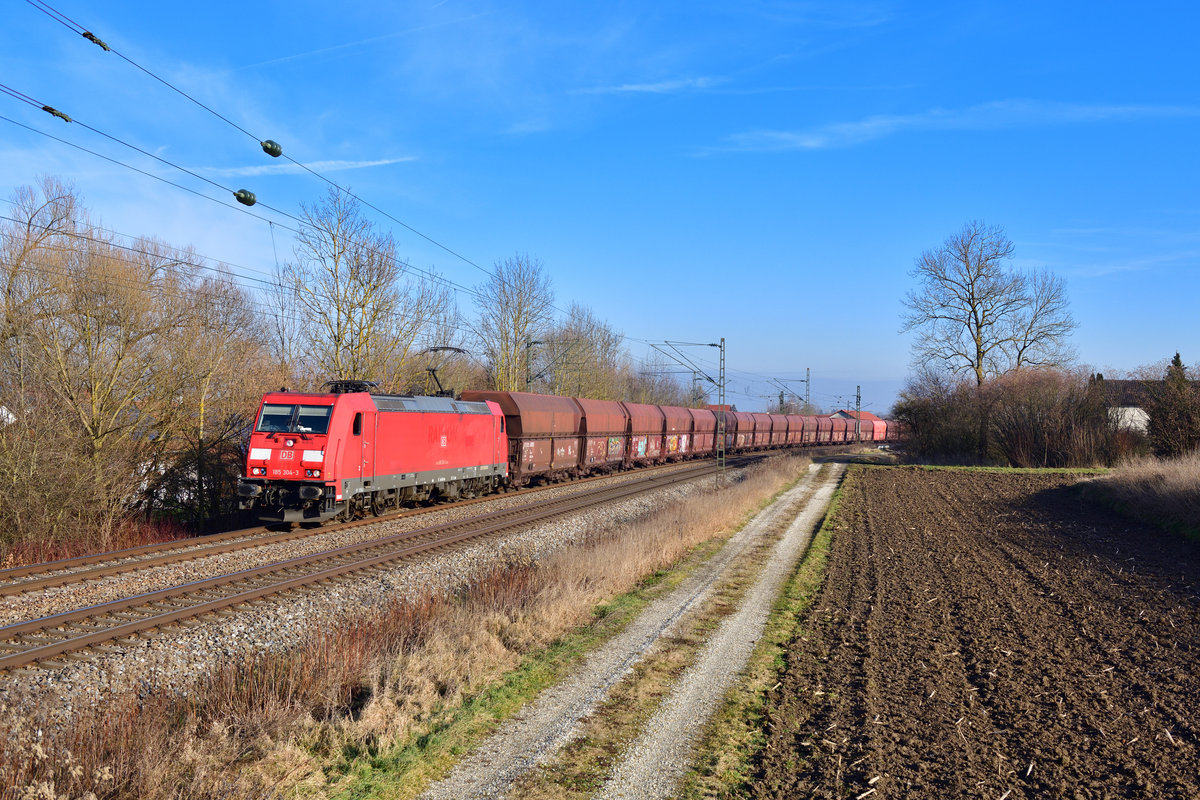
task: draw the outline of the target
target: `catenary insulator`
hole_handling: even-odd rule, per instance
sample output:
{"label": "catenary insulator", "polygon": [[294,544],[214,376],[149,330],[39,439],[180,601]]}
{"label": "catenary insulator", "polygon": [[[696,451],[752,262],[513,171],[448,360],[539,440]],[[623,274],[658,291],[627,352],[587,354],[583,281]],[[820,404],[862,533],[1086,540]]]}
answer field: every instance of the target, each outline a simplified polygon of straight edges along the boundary
{"label": "catenary insulator", "polygon": [[253,206],[256,202],[256,197],[254,193],[244,189],[241,189],[233,193],[237,201],[247,206]]}
{"label": "catenary insulator", "polygon": [[272,140],[265,140],[260,143],[264,152],[273,157],[281,157],[283,150],[280,144]]}

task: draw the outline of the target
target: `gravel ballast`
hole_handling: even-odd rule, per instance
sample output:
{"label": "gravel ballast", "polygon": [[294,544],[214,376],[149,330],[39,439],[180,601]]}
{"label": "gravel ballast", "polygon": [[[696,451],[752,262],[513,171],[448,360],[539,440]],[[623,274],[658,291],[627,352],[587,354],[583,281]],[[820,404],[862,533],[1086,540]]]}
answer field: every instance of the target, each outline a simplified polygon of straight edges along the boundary
{"label": "gravel ballast", "polygon": [[[588,539],[593,533],[643,517],[665,505],[697,494],[711,477],[685,483],[469,545],[439,552],[422,559],[342,580],[319,589],[288,596],[278,596],[223,618],[198,620],[186,628],[106,647],[61,667],[23,670],[0,678],[0,705],[36,711],[49,732],[69,727],[76,712],[101,705],[110,697],[124,693],[187,692],[193,681],[216,666],[254,654],[291,649],[316,630],[358,617],[397,598],[414,598],[427,591],[452,593],[492,568],[513,562],[536,561],[559,549]],[[392,521],[344,532],[350,536],[372,538],[444,521],[454,515],[478,515],[478,506],[469,509],[448,508],[435,514]],[[126,592],[148,589],[162,579],[149,570],[112,579]],[[528,493],[496,498],[497,505],[527,503]],[[613,482],[640,479],[635,474],[612,477]],[[573,489],[566,485],[548,491],[569,493]],[[243,556],[237,556],[238,568],[244,568]],[[138,583],[150,577],[149,585]]]}

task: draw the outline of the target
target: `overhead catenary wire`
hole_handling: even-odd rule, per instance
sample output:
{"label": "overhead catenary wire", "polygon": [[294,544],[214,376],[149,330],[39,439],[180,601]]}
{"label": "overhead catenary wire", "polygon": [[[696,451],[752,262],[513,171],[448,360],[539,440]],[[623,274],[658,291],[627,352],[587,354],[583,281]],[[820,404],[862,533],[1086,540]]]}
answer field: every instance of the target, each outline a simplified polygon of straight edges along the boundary
{"label": "overhead catenary wire", "polygon": [[[102,278],[90,277],[90,284],[97,287],[132,290],[147,291],[155,296],[182,301],[193,301],[196,295],[184,285],[178,290],[172,290],[160,285],[149,285],[135,277],[124,277],[110,275]],[[271,319],[278,323],[294,321],[294,315],[283,312],[266,302],[245,294],[242,299],[247,309],[262,317]],[[22,265],[44,275],[70,279],[76,276],[60,265],[37,260],[25,260]],[[465,332],[461,325],[447,325],[450,330]],[[0,261],[0,267],[11,268],[15,265],[6,261]],[[191,265],[190,263],[176,258],[177,263]],[[418,337],[415,341],[423,341],[426,337]],[[243,288],[234,281],[234,285]]]}
{"label": "overhead catenary wire", "polygon": [[[500,279],[497,273],[484,267],[453,249],[427,235],[318,172],[282,152],[277,143],[260,138],[147,68],[134,61],[99,38],[81,24],[68,17],[43,0],[26,0],[30,5],[104,50],[112,53],[168,88],[252,139],[258,141],[263,150],[273,156],[282,156],[290,162],[414,234],[493,279]],[[551,304],[556,311],[565,314],[564,309]],[[244,189],[234,194],[239,197],[239,202]],[[271,208],[278,213],[287,214],[277,209]]]}
{"label": "overhead catenary wire", "polygon": [[[237,279],[250,280],[271,287],[273,282],[259,278],[250,278],[221,270],[222,264],[209,266],[173,253],[156,253],[94,237],[74,231],[55,231],[60,235],[107,247],[112,247],[136,254],[148,256],[158,256],[180,265],[215,273],[217,278],[227,278],[239,289],[246,289]],[[150,291],[159,296],[185,301],[194,297],[186,285],[180,286],[176,291],[160,285],[148,286],[135,276],[124,277],[110,275],[103,278],[90,278],[91,282],[98,286]],[[262,317],[271,319],[278,323],[294,321],[290,316],[263,300],[256,299],[253,295],[247,294],[242,298],[247,308]],[[43,274],[65,278],[73,277],[72,273],[61,265],[42,261],[25,260],[22,264]],[[460,324],[445,324],[446,329],[460,333],[470,333],[470,328]],[[757,398],[754,394],[730,389],[728,393],[752,400]],[[76,253],[80,251],[53,247],[42,247],[45,252]],[[19,223],[17,219],[0,214],[0,221]],[[471,360],[485,367],[474,355],[468,352]],[[4,267],[13,267],[10,262],[0,262]],[[578,343],[573,342],[568,351]]]}
{"label": "overhead catenary wire", "polygon": [[[245,286],[246,282],[254,283],[267,290],[276,290],[280,285],[270,273],[208,257],[198,253],[194,254],[195,260],[181,256],[189,251],[171,252],[180,250],[168,245],[169,252],[164,254],[105,239],[77,231],[60,229],[52,231],[54,234],[90,244],[117,249],[130,254],[147,257],[170,257],[173,262],[201,271],[212,273],[218,278],[230,278],[242,291],[250,291],[251,287]],[[138,237],[98,227],[94,230],[122,237],[131,241],[138,241]],[[260,310],[268,310],[272,307],[264,301],[247,298],[247,302]],[[42,245],[40,249],[50,252],[67,253],[79,252],[65,248]],[[0,214],[0,221],[23,225],[26,221]],[[66,276],[66,273],[44,264],[40,264],[48,273]],[[266,276],[262,278],[239,274],[231,268],[236,268]],[[448,325],[451,330],[465,334],[470,330],[461,325]],[[120,285],[135,287],[139,285],[135,280]],[[408,269],[408,263],[398,261],[398,265]],[[11,205],[15,203],[10,200],[4,200]],[[271,314],[274,318],[279,319],[278,315]]]}
{"label": "overhead catenary wire", "polygon": [[[155,80],[247,136],[255,140],[271,155],[280,155],[267,148],[268,143],[186,92],[124,55],[81,25],[41,0],[26,0],[30,5],[104,50],[112,53]],[[317,178],[493,279],[497,278],[497,274],[420,231],[304,164],[283,153],[288,161]],[[274,222],[245,208],[226,203],[153,174],[0,116],[22,127],[157,180],[214,202],[237,209],[267,223],[273,230]],[[238,194],[228,187],[83,123],[79,123],[85,128],[225,191]],[[447,286],[455,291],[462,291],[479,298],[479,292],[449,280],[442,276],[406,264],[405,266]],[[70,122],[74,121],[67,115],[13,90],[12,96]],[[258,203],[265,208],[304,225],[304,221],[293,215],[265,203]],[[655,346],[651,341],[619,334],[621,342],[637,342],[649,346]],[[294,228],[282,224],[285,229],[297,232]],[[558,312],[565,313],[562,308],[552,305]]]}
{"label": "overhead catenary wire", "polygon": [[257,142],[268,153],[275,156],[281,155],[288,161],[399,225],[438,248],[490,277],[495,274],[466,256],[447,246],[352,192],[352,191],[283,152],[277,153],[267,147],[270,140],[260,138],[147,68],[134,61],[98,38],[79,24],[59,12],[43,0],[26,0],[31,5],[106,51],[112,53],[168,88]]}
{"label": "overhead catenary wire", "polygon": [[[124,162],[12,119],[0,114],[1,120],[43,136],[121,167],[125,168],[207,200],[243,213],[269,224],[277,224],[293,233],[300,233],[299,229],[273,221],[244,207],[228,203],[130,164]],[[457,283],[443,276],[395,259],[403,266],[425,276],[429,280],[442,284],[455,291],[461,291],[475,296],[479,296],[476,290]],[[308,225],[306,221],[294,215],[264,203],[259,205],[301,225]],[[146,153],[157,160],[191,175],[196,174],[159,157]],[[141,148],[123,142],[107,134],[97,131],[104,136],[140,152],[145,153]],[[197,176],[209,183],[227,191],[232,191],[207,179]],[[374,248],[367,248],[377,255],[385,255]],[[96,130],[85,125],[90,130]]]}

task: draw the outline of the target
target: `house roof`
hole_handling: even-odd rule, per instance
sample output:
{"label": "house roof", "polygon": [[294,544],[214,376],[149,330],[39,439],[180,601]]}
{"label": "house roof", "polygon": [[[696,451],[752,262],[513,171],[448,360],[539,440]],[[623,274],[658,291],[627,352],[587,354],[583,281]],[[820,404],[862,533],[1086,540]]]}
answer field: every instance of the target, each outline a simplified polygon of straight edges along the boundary
{"label": "house roof", "polygon": [[[856,412],[848,409],[841,409],[827,416],[832,419],[840,418],[841,419],[854,419],[856,416]],[[867,411],[858,412],[858,418],[864,421],[875,421],[882,419],[876,415]]]}

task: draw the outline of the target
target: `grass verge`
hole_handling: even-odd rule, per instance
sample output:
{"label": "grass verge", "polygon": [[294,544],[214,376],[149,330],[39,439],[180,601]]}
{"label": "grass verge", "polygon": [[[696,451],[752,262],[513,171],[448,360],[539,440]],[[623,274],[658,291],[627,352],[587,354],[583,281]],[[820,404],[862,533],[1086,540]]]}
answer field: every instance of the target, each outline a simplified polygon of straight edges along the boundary
{"label": "grass verge", "polygon": [[696,756],[680,790],[679,798],[748,797],[755,762],[765,743],[764,710],[786,666],[784,660],[788,644],[797,637],[804,635],[802,618],[817,596],[823,581],[834,533],[837,528],[843,493],[856,479],[861,466],[851,466],[847,471],[842,483],[834,493],[821,526],[800,563],[784,587],[770,614],[762,637],[752,653],[739,683],[727,693],[725,702],[705,727],[696,751]]}

